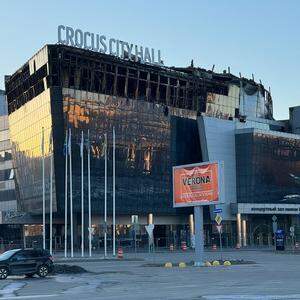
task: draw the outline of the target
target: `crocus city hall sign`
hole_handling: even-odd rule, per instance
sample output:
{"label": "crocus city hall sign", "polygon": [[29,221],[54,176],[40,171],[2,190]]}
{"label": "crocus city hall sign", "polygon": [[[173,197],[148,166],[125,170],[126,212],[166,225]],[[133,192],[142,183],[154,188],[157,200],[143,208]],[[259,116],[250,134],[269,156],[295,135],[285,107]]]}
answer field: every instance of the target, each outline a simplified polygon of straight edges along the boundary
{"label": "crocus city hall sign", "polygon": [[82,30],[62,25],[58,25],[58,43],[66,45],[72,46],[106,54],[114,55],[123,59],[127,58],[131,60],[158,65],[162,65],[161,52],[160,50],[156,50],[152,48],[144,47],[140,46],[113,38],[108,38],[104,35],[97,34],[89,32],[88,31],[84,32]]}

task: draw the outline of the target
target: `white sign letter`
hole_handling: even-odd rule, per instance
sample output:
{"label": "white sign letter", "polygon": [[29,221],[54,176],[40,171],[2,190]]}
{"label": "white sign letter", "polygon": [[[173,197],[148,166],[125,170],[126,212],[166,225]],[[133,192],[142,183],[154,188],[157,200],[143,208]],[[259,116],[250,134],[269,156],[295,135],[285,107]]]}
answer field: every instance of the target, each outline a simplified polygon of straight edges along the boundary
{"label": "white sign letter", "polygon": [[63,40],[62,37],[62,30],[65,30],[65,26],[63,25],[59,25],[58,28],[58,43],[65,44],[66,44],[66,40]]}

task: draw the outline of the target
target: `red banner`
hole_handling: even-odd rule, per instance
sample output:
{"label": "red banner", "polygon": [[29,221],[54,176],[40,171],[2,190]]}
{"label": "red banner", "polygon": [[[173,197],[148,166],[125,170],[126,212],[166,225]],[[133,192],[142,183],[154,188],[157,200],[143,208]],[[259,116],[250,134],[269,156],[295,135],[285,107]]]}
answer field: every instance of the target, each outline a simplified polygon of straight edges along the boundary
{"label": "red banner", "polygon": [[174,207],[192,206],[197,205],[209,204],[213,204],[217,202],[219,197],[218,170],[218,163],[208,163],[206,164],[200,164],[198,165],[174,167],[173,170],[173,201]]}

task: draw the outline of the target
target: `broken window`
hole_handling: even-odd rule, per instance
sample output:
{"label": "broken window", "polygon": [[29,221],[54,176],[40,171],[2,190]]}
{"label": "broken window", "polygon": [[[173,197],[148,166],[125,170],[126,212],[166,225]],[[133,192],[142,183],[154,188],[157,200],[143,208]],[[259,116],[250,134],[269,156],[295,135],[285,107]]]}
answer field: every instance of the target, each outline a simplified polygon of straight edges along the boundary
{"label": "broken window", "polygon": [[126,80],[125,76],[118,76],[117,79],[117,96],[124,97],[125,95],[125,86]]}
{"label": "broken window", "polygon": [[133,78],[128,78],[127,93],[127,97],[134,99],[135,99],[137,84],[137,79]]}

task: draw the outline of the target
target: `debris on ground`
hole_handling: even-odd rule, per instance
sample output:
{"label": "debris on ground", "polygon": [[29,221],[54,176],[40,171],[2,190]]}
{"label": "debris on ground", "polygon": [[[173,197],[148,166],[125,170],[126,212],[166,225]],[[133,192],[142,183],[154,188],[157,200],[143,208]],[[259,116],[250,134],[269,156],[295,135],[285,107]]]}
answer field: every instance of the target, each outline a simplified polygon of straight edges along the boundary
{"label": "debris on ground", "polygon": [[76,274],[87,273],[89,272],[85,269],[79,266],[75,265],[59,264],[55,264],[54,267],[53,274]]}

